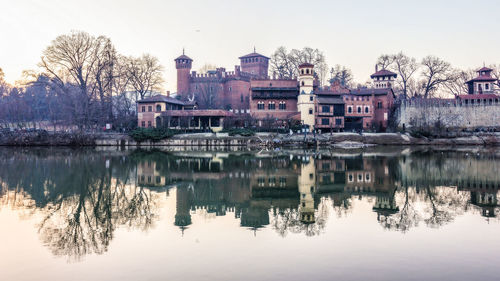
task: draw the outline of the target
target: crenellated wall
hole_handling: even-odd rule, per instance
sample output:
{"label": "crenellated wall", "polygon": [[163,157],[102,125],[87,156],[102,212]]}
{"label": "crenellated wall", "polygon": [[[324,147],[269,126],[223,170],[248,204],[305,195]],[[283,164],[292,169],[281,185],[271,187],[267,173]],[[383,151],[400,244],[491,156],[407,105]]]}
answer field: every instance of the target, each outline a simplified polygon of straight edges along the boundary
{"label": "crenellated wall", "polygon": [[442,126],[452,128],[467,128],[490,127],[500,127],[500,103],[484,104],[476,105],[466,104],[451,100],[447,100],[439,101],[431,100],[429,101],[406,101],[402,102],[397,111],[396,115],[398,127],[402,127],[409,128],[417,126],[435,126],[439,122]]}

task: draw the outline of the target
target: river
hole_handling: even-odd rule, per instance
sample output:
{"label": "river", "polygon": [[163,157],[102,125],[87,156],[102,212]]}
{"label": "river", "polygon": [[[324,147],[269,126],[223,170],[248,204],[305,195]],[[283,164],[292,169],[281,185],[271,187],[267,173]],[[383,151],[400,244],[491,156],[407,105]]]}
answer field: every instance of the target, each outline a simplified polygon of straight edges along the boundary
{"label": "river", "polygon": [[109,148],[83,149],[59,148],[0,148],[0,280],[362,280],[500,280],[500,209],[499,205],[500,173],[500,150],[492,148],[455,149],[422,147],[376,147],[357,150],[268,150],[198,151],[179,148],[174,150],[121,150]]}

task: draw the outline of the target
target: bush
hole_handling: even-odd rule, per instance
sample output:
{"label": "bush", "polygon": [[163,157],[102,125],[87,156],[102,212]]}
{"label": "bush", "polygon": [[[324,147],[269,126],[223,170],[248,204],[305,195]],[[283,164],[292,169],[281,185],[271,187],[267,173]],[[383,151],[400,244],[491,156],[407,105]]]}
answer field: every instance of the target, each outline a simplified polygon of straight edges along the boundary
{"label": "bush", "polygon": [[154,141],[158,141],[173,136],[176,132],[172,130],[170,130],[163,128],[137,128],[132,131],[129,134],[135,141],[140,142],[148,140]]}
{"label": "bush", "polygon": [[230,137],[231,136],[235,136],[237,135],[244,136],[246,137],[255,135],[255,131],[251,129],[245,128],[232,128],[230,129],[226,129],[221,132],[226,133],[228,133]]}

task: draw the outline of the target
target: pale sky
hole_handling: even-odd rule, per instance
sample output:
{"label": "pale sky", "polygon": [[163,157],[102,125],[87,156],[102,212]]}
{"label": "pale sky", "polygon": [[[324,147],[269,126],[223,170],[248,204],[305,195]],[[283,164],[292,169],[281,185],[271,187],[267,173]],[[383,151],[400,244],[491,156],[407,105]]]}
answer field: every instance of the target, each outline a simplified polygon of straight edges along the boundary
{"label": "pale sky", "polygon": [[259,0],[248,1],[190,0],[176,1],[144,0],[140,1],[124,0],[117,1],[105,0],[0,0],[0,66],[4,71],[8,82],[13,83],[20,78],[23,70],[36,69],[42,52],[56,36],[75,30],[82,30],[94,35],[104,35],[110,37],[118,51],[123,54],[137,56],[147,52],[157,57],[165,68],[165,90],[176,91],[174,58],[181,54],[184,46],[187,55],[194,59],[193,69],[197,70],[206,63],[214,64],[232,70],[239,62],[237,57],[252,52],[254,45],[259,53],[269,56],[282,44],[289,49],[307,46],[323,50],[329,65],[340,64],[352,69],[355,80],[361,82],[368,80],[378,56],[383,53],[394,53],[402,51],[419,59],[429,54],[438,56],[461,68],[475,68],[487,64],[500,63],[500,2],[492,0],[419,1],[365,0],[322,1],[314,0],[263,1]]}

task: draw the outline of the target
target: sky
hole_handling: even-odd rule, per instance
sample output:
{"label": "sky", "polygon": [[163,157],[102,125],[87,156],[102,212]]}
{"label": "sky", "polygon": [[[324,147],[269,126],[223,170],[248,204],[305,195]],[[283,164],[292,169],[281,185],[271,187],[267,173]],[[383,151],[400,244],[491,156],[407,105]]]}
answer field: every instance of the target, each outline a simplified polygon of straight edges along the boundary
{"label": "sky", "polygon": [[193,60],[193,70],[197,70],[207,63],[233,70],[235,65],[239,64],[238,57],[252,52],[254,47],[261,54],[269,56],[281,45],[288,49],[308,47],[317,48],[323,51],[330,66],[338,64],[351,68],[356,81],[365,82],[374,71],[375,63],[380,54],[403,52],[418,59],[431,54],[450,62],[455,67],[466,69],[500,63],[500,43],[498,14],[500,10],[500,2],[492,0],[456,1],[352,0],[348,1],[288,0],[261,1],[189,0],[178,1],[166,0],[119,1],[103,0],[0,0],[0,66],[5,74],[7,82],[12,83],[22,78],[22,70],[36,70],[44,49],[59,35],[75,31],[85,31],[95,36],[102,35],[109,36],[120,54],[138,56],[146,52],[158,57],[165,69],[163,89],[176,92],[176,72],[173,60],[182,53],[182,48]]}

